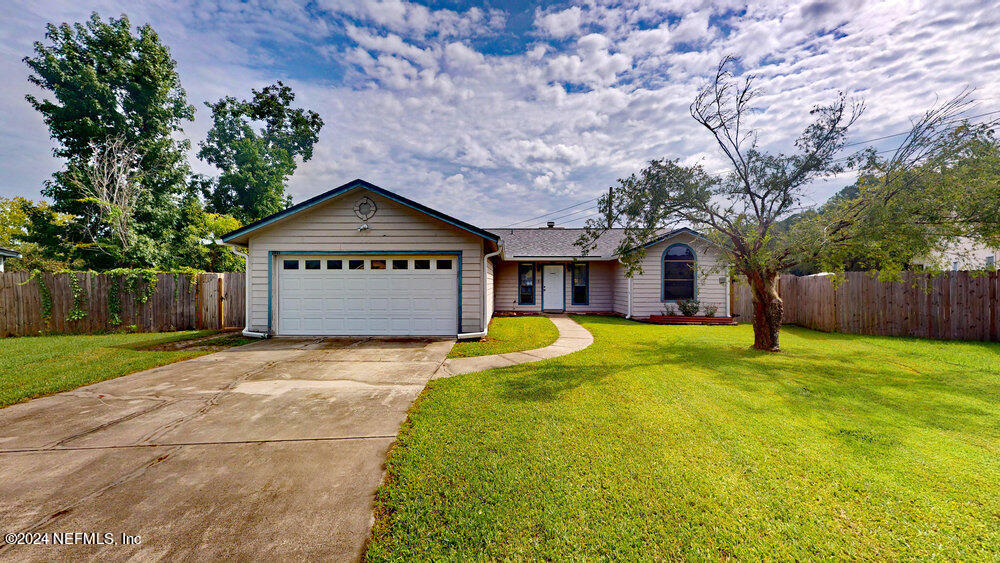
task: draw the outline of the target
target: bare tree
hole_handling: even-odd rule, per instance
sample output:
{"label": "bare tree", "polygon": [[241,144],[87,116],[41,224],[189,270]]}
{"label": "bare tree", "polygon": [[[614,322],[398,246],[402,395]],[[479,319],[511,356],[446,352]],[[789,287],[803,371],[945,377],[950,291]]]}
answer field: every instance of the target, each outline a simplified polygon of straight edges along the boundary
{"label": "bare tree", "polygon": [[[83,170],[83,179],[80,183],[85,196],[84,201],[97,205],[100,223],[121,250],[122,255],[126,255],[135,241],[134,230],[134,215],[143,191],[142,186],[138,180],[141,173],[139,166],[141,155],[135,146],[129,144],[121,137],[114,137],[102,143],[90,145],[92,156]],[[97,246],[103,249],[105,245],[101,243],[104,233],[91,232],[91,237]]]}
{"label": "bare tree", "polygon": [[[684,166],[675,160],[654,160],[642,171],[619,181],[619,185],[598,203],[608,216],[588,222],[587,231],[578,242],[586,251],[607,230],[610,216],[626,230],[619,250],[631,276],[638,270],[643,251],[633,251],[665,228],[684,223],[704,233],[733,272],[746,276],[753,296],[755,349],[778,351],[783,304],[778,291],[779,272],[850,239],[857,232],[852,228],[873,204],[890,202],[912,184],[914,167],[933,157],[954,128],[955,117],[970,105],[968,92],[928,112],[916,124],[892,157],[881,162],[872,150],[845,159],[836,157],[844,147],[848,129],[864,113],[864,103],[841,95],[831,104],[812,108],[813,121],[795,142],[793,154],[771,154],[758,149],[758,131],[748,123],[758,94],[752,75],[739,80],[730,69],[734,60],[727,56],[690,106],[690,115],[712,135],[728,163],[729,173],[712,175],[699,166]],[[870,171],[877,171],[875,185],[833,215],[825,215],[796,229],[778,228],[782,221],[805,210],[804,201],[810,183],[819,178],[835,175],[866,158]]]}

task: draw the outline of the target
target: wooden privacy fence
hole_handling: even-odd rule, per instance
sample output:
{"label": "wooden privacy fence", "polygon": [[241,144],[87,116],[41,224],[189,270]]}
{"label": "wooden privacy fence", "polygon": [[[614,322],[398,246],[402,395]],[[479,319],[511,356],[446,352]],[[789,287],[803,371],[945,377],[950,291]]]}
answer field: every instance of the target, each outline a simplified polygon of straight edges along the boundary
{"label": "wooden privacy fence", "polygon": [[[145,303],[140,303],[133,292],[121,291],[121,277],[104,274],[86,273],[41,274],[49,294],[51,306],[48,318],[44,316],[44,295],[38,279],[31,279],[30,273],[9,272],[0,274],[0,337],[28,335],[43,333],[90,333],[134,326],[134,330],[146,332],[193,329],[218,329],[243,327],[245,315],[245,273],[198,273],[196,281],[186,274],[157,273],[155,288]],[[69,276],[75,276],[83,301],[78,298],[79,310],[74,312],[74,288]],[[120,322],[114,323],[111,287],[116,288]]]}
{"label": "wooden privacy fence", "polygon": [[[900,282],[881,282],[867,272],[848,272],[840,284],[836,286],[830,276],[807,276],[781,275],[780,292],[784,305],[783,322],[822,331],[894,336],[906,336],[962,340],[1000,341],[1000,281],[996,272],[981,272],[953,271],[937,276],[914,272],[905,272]],[[732,284],[732,309],[741,322],[751,322],[754,313],[749,286],[744,282]]]}

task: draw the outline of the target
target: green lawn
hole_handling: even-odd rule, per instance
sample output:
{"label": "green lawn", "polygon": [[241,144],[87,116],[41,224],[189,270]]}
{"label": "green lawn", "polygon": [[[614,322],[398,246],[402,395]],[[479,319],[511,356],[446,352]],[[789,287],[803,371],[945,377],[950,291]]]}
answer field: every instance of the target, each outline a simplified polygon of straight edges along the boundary
{"label": "green lawn", "polygon": [[[0,339],[0,406],[5,406],[43,395],[64,391],[92,383],[206,354],[205,350],[186,350],[170,351],[141,349],[162,344],[211,335],[216,331],[182,331],[181,332],[84,335],[36,336]],[[214,338],[223,346],[237,343]]]}
{"label": "green lawn", "polygon": [[490,322],[487,335],[483,340],[458,342],[449,353],[448,358],[456,358],[489,355],[528,350],[547,346],[555,342],[558,337],[558,331],[554,324],[548,318],[540,316],[520,316],[516,317],[496,317]]}
{"label": "green lawn", "polygon": [[577,317],[595,336],[595,344],[584,351],[547,361],[432,381],[414,407],[388,460],[388,475],[378,494],[374,536],[367,551],[368,559],[573,559],[602,557],[628,560],[728,558],[761,559],[997,559],[1000,555],[1000,345],[827,334],[791,327],[782,332],[782,354],[751,351],[751,327],[655,326],[611,318]]}

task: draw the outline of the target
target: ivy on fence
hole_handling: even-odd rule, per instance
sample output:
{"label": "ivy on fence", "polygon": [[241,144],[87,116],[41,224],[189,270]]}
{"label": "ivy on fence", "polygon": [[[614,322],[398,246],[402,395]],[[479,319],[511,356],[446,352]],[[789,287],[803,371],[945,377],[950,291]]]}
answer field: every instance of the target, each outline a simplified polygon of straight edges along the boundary
{"label": "ivy on fence", "polygon": [[[199,282],[199,275],[205,272],[192,268],[185,268],[163,272],[152,269],[118,268],[102,272],[112,280],[108,290],[108,312],[112,325],[121,325],[122,303],[121,299],[123,294],[132,294],[136,308],[146,304],[156,292],[159,273],[173,274],[175,278],[174,298],[175,302],[179,297],[178,289],[182,275],[189,276],[188,293],[196,289]],[[88,314],[87,306],[88,300],[87,293],[80,283],[77,274],[89,275],[99,273],[91,270],[85,271],[59,270],[53,274],[66,274],[73,296],[73,304],[66,314],[66,321],[77,321],[86,318]],[[51,290],[45,282],[44,273],[36,268],[25,281],[19,285],[24,285],[34,280],[38,284],[41,306],[40,316],[48,321],[52,315],[52,303]]]}

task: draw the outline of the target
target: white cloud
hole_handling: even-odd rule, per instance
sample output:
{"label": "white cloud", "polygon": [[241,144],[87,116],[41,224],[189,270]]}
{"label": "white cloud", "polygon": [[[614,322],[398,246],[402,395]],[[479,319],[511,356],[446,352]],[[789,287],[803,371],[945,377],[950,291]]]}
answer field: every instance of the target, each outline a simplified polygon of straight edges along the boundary
{"label": "white cloud", "polygon": [[[201,102],[226,95],[245,96],[253,89],[282,78],[298,93],[297,103],[320,112],[326,123],[313,159],[301,166],[289,185],[296,202],[359,176],[479,225],[500,225],[592,198],[651,158],[672,157],[722,171],[725,166],[709,135],[688,116],[688,103],[724,53],[736,54],[758,77],[763,112],[754,118],[767,149],[786,150],[808,122],[810,106],[832,100],[839,90],[864,95],[870,108],[850,136],[855,141],[897,132],[938,97],[949,97],[968,84],[979,86],[984,99],[978,113],[999,108],[991,93],[1000,87],[1000,71],[994,37],[1000,32],[1000,12],[974,2],[857,4],[771,1],[733,7],[734,2],[585,0],[561,9],[532,12],[534,27],[518,46],[489,51],[487,38],[503,33],[504,14],[489,9],[439,10],[400,0],[325,0],[306,5],[287,0],[246,4],[191,0],[164,8],[107,0],[85,7],[67,1],[25,5],[0,24],[0,70],[7,79],[0,86],[0,159],[7,181],[0,193],[36,196],[41,183],[56,167],[43,123],[22,99],[28,87],[22,62],[47,21],[80,21],[95,7],[104,15],[128,10],[134,23],[150,22],[171,47],[191,102],[199,106],[198,118],[185,132],[195,142],[203,138],[209,122]],[[849,178],[815,187],[814,200],[821,201]],[[305,61],[309,71],[296,71],[293,64]],[[211,173],[208,167],[192,159],[197,170]]]}
{"label": "white cloud", "polygon": [[580,7],[576,6],[571,7],[563,10],[552,12],[545,12],[541,10],[536,10],[535,23],[535,27],[546,36],[556,38],[563,38],[575,35],[580,31],[582,20],[582,11]]}

